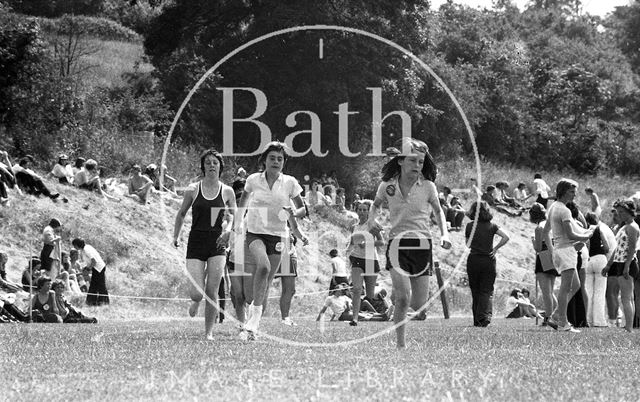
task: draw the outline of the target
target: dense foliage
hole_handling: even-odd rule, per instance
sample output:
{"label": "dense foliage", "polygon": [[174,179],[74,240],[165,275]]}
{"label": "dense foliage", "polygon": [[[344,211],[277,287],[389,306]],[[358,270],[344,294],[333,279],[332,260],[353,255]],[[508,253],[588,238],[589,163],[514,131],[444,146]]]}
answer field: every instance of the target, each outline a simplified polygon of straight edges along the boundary
{"label": "dense foliage", "polygon": [[[640,67],[640,2],[636,1],[603,18],[582,13],[580,0],[535,0],[521,11],[506,0],[495,1],[493,10],[478,10],[448,2],[435,11],[425,0],[318,0],[314,2],[291,0],[178,0],[166,1],[82,0],[36,1],[4,0],[0,5],[2,24],[0,28],[0,129],[9,134],[0,141],[9,141],[15,153],[36,152],[47,156],[56,148],[80,147],[85,138],[104,132],[115,138],[133,131],[152,131],[159,137],[166,135],[169,120],[201,76],[229,52],[264,34],[301,25],[328,24],[357,28],[393,41],[424,60],[454,93],[469,122],[481,156],[502,162],[545,169],[573,169],[581,173],[639,171],[640,109],[638,78]],[[335,169],[348,188],[379,164],[363,156],[373,150],[374,88],[381,88],[381,116],[394,111],[406,111],[413,136],[426,140],[434,152],[447,158],[468,157],[474,148],[458,110],[437,80],[400,52],[369,37],[337,31],[306,31],[282,34],[260,42],[234,55],[203,83],[181,115],[174,137],[190,145],[223,147],[225,93],[233,95],[233,117],[247,117],[257,112],[257,92],[221,88],[257,88],[269,100],[259,120],[268,126],[272,138],[291,140],[297,152],[327,153],[326,157],[309,156],[292,160],[289,168],[295,174]],[[79,74],[64,73],[51,38],[70,36],[63,22],[101,21],[105,27],[110,24],[106,17],[143,34],[146,53],[156,70],[152,74],[140,72],[122,87],[85,92],[78,88]],[[235,123],[233,152],[253,152],[262,140],[257,124]],[[383,122],[381,149],[393,144],[403,131],[403,120],[395,114]],[[59,18],[38,23],[10,12],[8,7],[25,14]],[[344,103],[349,103],[346,124],[338,114]],[[361,157],[343,158],[345,148]],[[61,17],[68,12],[90,17]],[[147,91],[137,91],[141,82],[146,82]]]}

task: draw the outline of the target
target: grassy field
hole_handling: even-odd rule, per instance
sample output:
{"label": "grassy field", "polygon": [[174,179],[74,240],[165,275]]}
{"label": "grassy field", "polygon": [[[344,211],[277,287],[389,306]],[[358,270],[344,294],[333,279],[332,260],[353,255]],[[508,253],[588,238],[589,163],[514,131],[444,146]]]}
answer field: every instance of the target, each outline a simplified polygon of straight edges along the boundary
{"label": "grassy field", "polygon": [[97,325],[57,325],[45,324],[0,326],[0,363],[4,369],[2,400],[157,400],[190,399],[237,401],[256,400],[422,400],[638,400],[637,350],[640,333],[627,334],[620,329],[588,329],[579,334],[558,333],[535,325],[532,320],[495,319],[490,327],[483,329],[470,326],[470,318],[455,318],[450,320],[436,319],[410,323],[407,351],[396,351],[392,333],[346,347],[331,345],[335,342],[362,338],[389,327],[389,323],[365,323],[353,329],[344,322],[328,322],[322,327],[312,321],[304,321],[297,327],[284,327],[274,320],[265,320],[264,328],[269,334],[292,340],[325,343],[327,347],[303,347],[291,346],[262,337],[258,341],[246,343],[238,339],[234,323],[225,323],[215,328],[215,341],[204,341],[202,320],[196,319],[119,321],[105,320]]}

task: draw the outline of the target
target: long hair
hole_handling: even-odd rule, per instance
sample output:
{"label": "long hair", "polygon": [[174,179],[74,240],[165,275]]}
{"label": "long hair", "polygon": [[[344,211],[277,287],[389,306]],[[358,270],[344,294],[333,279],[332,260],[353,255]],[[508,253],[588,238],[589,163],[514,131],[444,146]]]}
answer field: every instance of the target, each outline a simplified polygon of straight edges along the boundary
{"label": "long hair", "polygon": [[575,181],[570,179],[564,178],[563,178],[557,183],[556,190],[556,198],[559,199],[563,197],[567,192],[568,191],[573,188],[578,188],[578,183]]}
{"label": "long hair", "polygon": [[437,167],[432,156],[429,152],[427,144],[419,140],[407,137],[403,137],[400,141],[400,146],[402,150],[401,154],[395,156],[384,165],[382,169],[382,181],[388,181],[393,178],[399,176],[400,170],[399,160],[403,160],[409,152],[414,151],[420,152],[425,154],[425,160],[422,169],[422,174],[425,179],[434,182],[437,175]]}
{"label": "long hair", "polygon": [[477,201],[472,204],[467,214],[467,216],[473,220],[479,208],[478,217],[478,222],[489,222],[492,220],[493,216],[490,211],[489,205],[484,201]]}

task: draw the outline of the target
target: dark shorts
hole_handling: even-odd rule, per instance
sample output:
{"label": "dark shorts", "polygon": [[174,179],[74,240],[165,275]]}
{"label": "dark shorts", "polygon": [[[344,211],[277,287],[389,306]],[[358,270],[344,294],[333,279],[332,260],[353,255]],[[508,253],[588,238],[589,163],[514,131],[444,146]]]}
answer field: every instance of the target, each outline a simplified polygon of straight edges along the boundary
{"label": "dark shorts", "polygon": [[349,281],[348,277],[334,276],[333,276],[330,282],[329,292],[336,288],[338,284],[344,283],[348,285],[349,285]]}
{"label": "dark shorts", "polygon": [[359,268],[365,272],[364,275],[367,275],[366,271],[367,263],[369,264],[373,263],[374,271],[376,274],[380,272],[380,266],[378,261],[376,260],[367,260],[362,258],[351,256],[349,258],[352,268]]}
{"label": "dark shorts", "polygon": [[217,256],[225,256],[226,254],[224,246],[218,246],[217,241],[221,233],[220,232],[206,231],[194,231],[192,230],[189,235],[187,246],[187,252],[186,259],[196,259],[202,261],[207,261],[209,258]]}
{"label": "dark shorts", "polygon": [[297,259],[296,257],[292,257],[288,260],[290,261],[289,269],[288,267],[289,272],[283,274],[282,271],[282,262],[278,267],[278,269],[275,275],[275,278],[284,277],[296,277],[298,276],[297,269]]}
{"label": "dark shorts", "polygon": [[247,246],[256,241],[261,241],[265,246],[267,255],[280,255],[282,250],[284,249],[284,244],[281,237],[272,235],[264,234],[258,234],[247,232],[246,235],[246,242]]}
{"label": "dark shorts", "polygon": [[[624,263],[618,262],[614,262],[611,266],[608,272],[608,276],[623,276]],[[635,279],[639,277],[639,269],[637,261],[635,259],[631,261],[629,275]]]}
{"label": "dark shorts", "polygon": [[556,277],[561,276],[555,268],[550,270],[544,271],[540,257],[536,255],[536,262],[534,274],[542,273],[549,276]]}
{"label": "dark shorts", "polygon": [[[386,269],[391,271],[394,267],[393,265],[399,263],[399,268],[412,276],[431,276],[433,273],[432,248],[432,239],[421,239],[403,238],[401,239],[391,239],[388,244],[386,252],[387,262]],[[391,246],[397,249],[396,261],[393,261],[393,255],[390,255]],[[424,241],[428,242],[428,247],[422,248],[418,248]]]}

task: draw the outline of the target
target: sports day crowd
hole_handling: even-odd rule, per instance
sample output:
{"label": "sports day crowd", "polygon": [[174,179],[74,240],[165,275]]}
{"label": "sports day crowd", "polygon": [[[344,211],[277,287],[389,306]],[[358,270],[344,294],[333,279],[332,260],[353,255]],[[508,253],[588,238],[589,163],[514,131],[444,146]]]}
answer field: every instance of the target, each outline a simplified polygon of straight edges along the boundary
{"label": "sports day crowd", "polygon": [[[566,178],[557,182],[555,194],[539,173],[534,176],[532,194],[522,182],[510,194],[508,181],[500,181],[479,192],[467,209],[448,186],[439,191],[434,183],[438,170],[425,142],[404,137],[397,148],[389,148],[381,170],[381,180],[372,201],[356,195],[349,205],[335,172],[299,179],[283,173],[289,156],[287,146],[279,142],[269,143],[259,157],[260,170],[250,175],[241,167],[229,185],[219,179],[226,166],[222,154],[211,148],[200,156],[201,177],[186,188],[174,224],[173,247],[180,247],[181,232],[188,212],[193,216],[186,246],[186,266],[189,276],[190,316],[195,316],[204,297],[205,338],[214,339],[214,324],[225,319],[215,304],[224,309],[225,285],[229,290],[236,318],[240,323],[239,338],[250,341],[257,339],[272,281],[281,279],[280,314],[284,325],[296,325],[289,314],[298,270],[296,247],[310,242],[298,224],[314,209],[329,207],[352,217],[349,242],[344,250],[329,250],[332,276],[328,295],[316,318],[321,321],[328,310],[333,318],[357,326],[360,321],[394,321],[398,348],[405,348],[406,320],[425,320],[430,278],[433,272],[434,237],[431,227],[437,227],[440,248],[451,249],[450,231],[463,231],[470,249],[467,266],[474,326],[485,327],[491,323],[498,251],[509,241],[509,234],[492,221],[494,212],[516,218],[526,214],[536,227],[531,242],[536,254],[535,272],[545,305],[539,309],[531,301],[528,289],[513,289],[507,301],[508,318],[535,317],[554,330],[580,332],[576,327],[621,325],[628,331],[637,326],[639,233],[633,200],[618,200],[611,208],[613,222],[600,222],[602,211],[598,195],[589,187],[585,191],[590,200],[590,209],[581,212],[574,202],[579,183]],[[93,322],[64,300],[64,292],[87,293],[87,305],[109,304],[105,278],[106,265],[98,251],[79,237],[72,240],[73,249],[62,251],[60,239],[61,222],[53,218],[43,231],[43,249],[39,258],[31,260],[19,286],[2,279],[3,287],[20,286],[36,292],[31,301],[33,321],[58,322]],[[4,206],[8,204],[6,191],[11,188],[38,196],[42,194],[56,201],[61,196],[48,190],[39,176],[29,168],[29,156],[12,167],[7,154],[3,153],[1,193]],[[161,189],[158,176],[166,173],[166,167],[134,165],[131,170],[127,195],[146,205],[153,190],[174,192],[176,180],[166,175]],[[68,168],[66,155],[61,155],[51,174],[63,182],[110,197],[95,171],[98,165],[92,160],[76,162],[77,173]],[[377,284],[381,268],[389,271],[392,283],[391,292]],[[3,295],[5,316],[12,316],[10,299]],[[557,277],[561,285],[555,291]]]}

